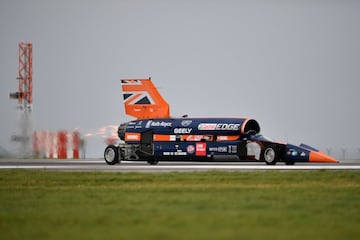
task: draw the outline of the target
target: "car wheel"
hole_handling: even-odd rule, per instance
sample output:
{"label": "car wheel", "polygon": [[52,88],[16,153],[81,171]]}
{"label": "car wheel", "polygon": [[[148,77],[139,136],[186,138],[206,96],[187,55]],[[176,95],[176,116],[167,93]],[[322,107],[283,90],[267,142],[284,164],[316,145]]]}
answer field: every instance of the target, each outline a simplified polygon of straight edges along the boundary
{"label": "car wheel", "polygon": [[275,147],[273,146],[269,146],[265,148],[264,153],[264,161],[265,161],[267,165],[275,165],[277,160],[277,152]]}
{"label": "car wheel", "polygon": [[110,165],[115,165],[113,164],[119,163],[119,154],[118,149],[117,147],[113,145],[108,145],[110,146],[107,146],[104,152],[104,158],[106,163]]}

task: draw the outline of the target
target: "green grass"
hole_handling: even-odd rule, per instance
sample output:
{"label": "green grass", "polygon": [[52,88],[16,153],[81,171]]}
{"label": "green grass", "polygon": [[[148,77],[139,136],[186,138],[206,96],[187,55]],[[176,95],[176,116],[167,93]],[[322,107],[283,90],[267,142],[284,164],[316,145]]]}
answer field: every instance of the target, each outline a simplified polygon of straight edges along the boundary
{"label": "green grass", "polygon": [[301,172],[213,172],[187,173],[111,173],[89,172],[13,171],[0,171],[0,239],[159,239],[316,239],[360,239],[360,172],[323,171]]}

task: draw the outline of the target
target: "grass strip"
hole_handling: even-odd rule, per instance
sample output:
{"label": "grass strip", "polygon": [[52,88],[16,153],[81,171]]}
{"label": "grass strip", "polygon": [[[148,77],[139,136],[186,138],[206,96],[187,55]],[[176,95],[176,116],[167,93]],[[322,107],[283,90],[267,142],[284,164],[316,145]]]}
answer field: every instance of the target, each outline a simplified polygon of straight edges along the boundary
{"label": "grass strip", "polygon": [[360,239],[360,171],[332,171],[246,172],[220,172],[216,171],[189,173],[115,173],[93,172],[65,172],[10,170],[0,172],[0,239],[98,239],[106,237],[108,239],[324,239]]}

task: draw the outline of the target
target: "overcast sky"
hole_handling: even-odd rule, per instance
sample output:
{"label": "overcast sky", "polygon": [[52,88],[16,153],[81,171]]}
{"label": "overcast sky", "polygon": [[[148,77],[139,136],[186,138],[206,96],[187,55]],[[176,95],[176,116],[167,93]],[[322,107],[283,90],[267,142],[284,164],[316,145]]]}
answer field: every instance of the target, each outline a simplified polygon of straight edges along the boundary
{"label": "overcast sky", "polygon": [[[62,129],[72,130],[78,128],[82,133],[93,132],[105,125],[116,125],[132,119],[124,115],[119,78],[127,77],[152,77],[154,83],[170,105],[172,117],[187,114],[191,116],[248,116],[258,120],[263,134],[277,140],[298,144],[303,142],[323,150],[327,148],[360,148],[360,105],[360,1],[342,0],[277,1],[257,0],[242,1],[218,0],[199,1],[193,0],[174,1],[72,0],[53,1],[45,0],[0,0],[0,6],[0,146],[11,149],[10,137],[15,128],[17,102],[9,99],[9,93],[17,90],[17,66],[18,43],[22,40],[33,43],[33,116],[35,129],[57,130]],[[100,137],[88,138],[88,156],[101,158],[105,145]]]}

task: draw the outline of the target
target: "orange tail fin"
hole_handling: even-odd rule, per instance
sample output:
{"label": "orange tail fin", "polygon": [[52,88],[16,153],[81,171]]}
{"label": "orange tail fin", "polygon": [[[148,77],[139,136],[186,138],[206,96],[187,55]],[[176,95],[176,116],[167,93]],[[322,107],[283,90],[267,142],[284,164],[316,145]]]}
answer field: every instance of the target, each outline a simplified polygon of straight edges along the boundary
{"label": "orange tail fin", "polygon": [[160,118],[170,118],[169,105],[162,97],[150,79],[122,79],[121,82],[124,101],[125,109],[126,114],[134,117],[138,119],[142,119],[153,118],[151,119]]}

